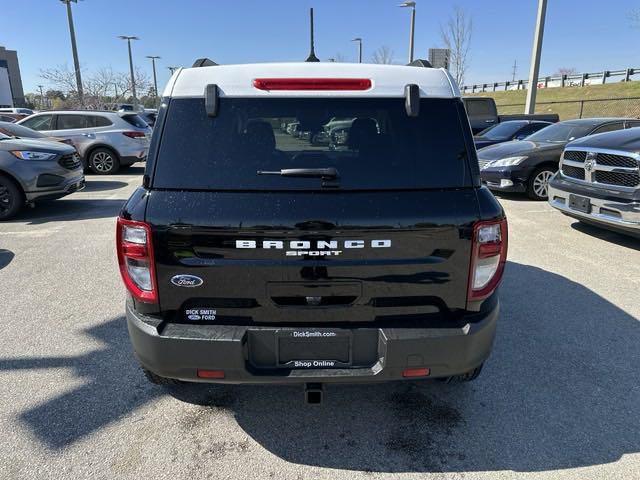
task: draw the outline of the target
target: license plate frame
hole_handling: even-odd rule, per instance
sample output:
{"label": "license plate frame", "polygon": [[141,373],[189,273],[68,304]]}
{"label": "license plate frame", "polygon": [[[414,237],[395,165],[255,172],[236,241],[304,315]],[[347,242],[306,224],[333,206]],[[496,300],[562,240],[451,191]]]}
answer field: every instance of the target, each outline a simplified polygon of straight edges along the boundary
{"label": "license plate frame", "polygon": [[301,328],[299,329],[286,329],[278,330],[275,334],[277,367],[289,369],[315,369],[338,368],[350,368],[353,363],[353,339],[351,334],[348,330],[332,329],[317,329]]}
{"label": "license plate frame", "polygon": [[569,208],[583,213],[590,214],[592,209],[590,198],[572,194],[569,194]]}

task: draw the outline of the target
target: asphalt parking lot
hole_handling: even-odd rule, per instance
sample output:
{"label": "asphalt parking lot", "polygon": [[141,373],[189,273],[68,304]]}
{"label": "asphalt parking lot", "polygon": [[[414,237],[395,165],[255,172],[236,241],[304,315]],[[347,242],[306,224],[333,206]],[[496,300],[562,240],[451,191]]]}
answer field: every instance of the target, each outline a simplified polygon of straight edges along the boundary
{"label": "asphalt parking lot", "polygon": [[191,387],[180,390],[167,390],[148,384],[136,366],[128,340],[123,312],[124,292],[117,269],[114,247],[114,216],[141,179],[140,166],[110,178],[87,176],[87,190],[22,213],[16,220],[0,224],[0,276],[2,287],[0,359],[0,479],[105,478],[240,478],[313,479],[337,478],[457,478],[640,479],[640,241],[582,226],[541,204],[516,196],[500,197],[510,220],[509,262],[501,295],[503,307],[495,349],[479,380],[467,385],[443,385],[438,383],[329,386],[323,406],[305,406],[301,387]]}

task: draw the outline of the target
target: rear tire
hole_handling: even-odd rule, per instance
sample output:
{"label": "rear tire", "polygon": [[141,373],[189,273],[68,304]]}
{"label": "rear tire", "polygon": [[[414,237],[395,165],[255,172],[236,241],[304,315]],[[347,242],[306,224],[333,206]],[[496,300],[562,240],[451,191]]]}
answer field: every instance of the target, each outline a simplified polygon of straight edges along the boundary
{"label": "rear tire", "polygon": [[111,150],[104,148],[97,148],[90,153],[88,160],[88,165],[91,171],[99,175],[109,175],[114,174],[120,169],[120,163],[116,154]]}
{"label": "rear tire", "polygon": [[24,204],[24,198],[23,193],[19,187],[10,179],[4,176],[0,176],[0,221],[7,220],[13,217],[20,211]]}
{"label": "rear tire", "polygon": [[462,374],[448,377],[440,378],[439,380],[444,383],[448,384],[459,383],[463,383],[470,382],[476,379],[480,374],[482,370],[484,364],[480,364],[479,366],[469,371]]}
{"label": "rear tire", "polygon": [[548,183],[552,176],[555,174],[556,170],[548,166],[544,166],[535,170],[530,176],[527,182],[527,188],[526,192],[529,198],[533,200],[542,201],[548,199]]}
{"label": "rear tire", "polygon": [[178,385],[184,383],[179,380],[168,378],[160,376],[149,370],[141,366],[142,371],[149,382],[156,385],[169,386],[174,385]]}

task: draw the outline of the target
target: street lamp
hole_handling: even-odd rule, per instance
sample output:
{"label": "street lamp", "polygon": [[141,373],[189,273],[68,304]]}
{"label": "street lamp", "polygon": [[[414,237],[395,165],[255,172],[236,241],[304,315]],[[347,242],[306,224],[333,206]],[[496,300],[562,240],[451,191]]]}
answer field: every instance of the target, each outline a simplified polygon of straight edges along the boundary
{"label": "street lamp", "polygon": [[362,63],[362,38],[358,37],[351,39],[352,42],[358,42],[358,63]]}
{"label": "street lamp", "polygon": [[127,40],[128,48],[129,60],[131,81],[132,91],[134,106],[137,105],[137,101],[135,81],[133,63],[132,59],[131,44],[131,40],[139,40],[139,37],[134,36],[121,35],[117,37],[124,40]]}
{"label": "street lamp", "polygon": [[74,25],[73,20],[71,6],[72,1],[76,3],[79,0],[59,0],[66,5],[69,28],[70,33],[76,80],[78,98],[81,105],[83,105],[83,91],[81,75],[79,62],[76,42]]}
{"label": "street lamp", "polygon": [[180,68],[181,67],[175,66],[169,66],[167,67],[170,71],[171,75],[173,75],[175,71],[176,70]]}
{"label": "street lamp", "polygon": [[535,111],[537,87],[543,38],[546,14],[547,0],[539,0],[538,5],[537,17],[531,61],[528,84],[528,88],[525,107],[525,114],[533,114]]}
{"label": "street lamp", "polygon": [[156,56],[148,55],[145,57],[152,60],[153,75],[154,83],[154,88],[155,96],[158,97],[158,90],[156,72],[156,67],[155,60],[161,58],[160,56]]}
{"label": "street lamp", "polygon": [[414,41],[415,19],[415,9],[416,1],[407,0],[398,6],[404,8],[411,8],[411,18],[410,31],[409,54],[409,63],[413,62],[414,58]]}

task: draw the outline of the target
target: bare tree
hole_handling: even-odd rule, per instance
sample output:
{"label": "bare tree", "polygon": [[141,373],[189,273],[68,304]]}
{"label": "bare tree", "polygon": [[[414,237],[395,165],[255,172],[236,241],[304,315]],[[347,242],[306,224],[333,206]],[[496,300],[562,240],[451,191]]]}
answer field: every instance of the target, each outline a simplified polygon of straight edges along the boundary
{"label": "bare tree", "polygon": [[567,75],[567,76],[574,75],[578,73],[576,68],[572,67],[559,67],[553,76],[560,77]]}
{"label": "bare tree", "polygon": [[387,46],[382,46],[373,52],[372,59],[372,63],[379,64],[393,64],[393,58],[394,52]]}
{"label": "bare tree", "polygon": [[460,7],[456,6],[452,16],[450,16],[446,24],[440,26],[441,34],[441,38],[444,45],[450,52],[450,68],[454,77],[459,85],[463,85],[466,72],[468,68],[470,58],[469,54],[473,27],[473,22],[471,17]]}
{"label": "bare tree", "polygon": [[59,65],[53,68],[40,70],[40,77],[45,80],[50,84],[66,94],[68,94],[75,91],[77,87],[75,77],[75,71],[70,69],[65,63],[64,65]]}
{"label": "bare tree", "polygon": [[640,29],[640,9],[636,9],[629,12],[627,16],[630,23],[631,27],[636,29]]}
{"label": "bare tree", "polygon": [[[116,72],[110,66],[101,68],[84,76],[83,86],[84,92],[84,108],[104,108],[110,104],[125,101],[129,101],[132,93],[130,73],[126,72]],[[65,65],[53,68],[40,70],[40,76],[51,86],[62,93],[63,98],[58,98],[55,104],[62,108],[81,108],[77,97],[76,90],[75,72]],[[136,89],[140,92],[148,92],[147,96],[155,98],[152,91],[153,83],[148,74],[138,68],[135,72]]]}

